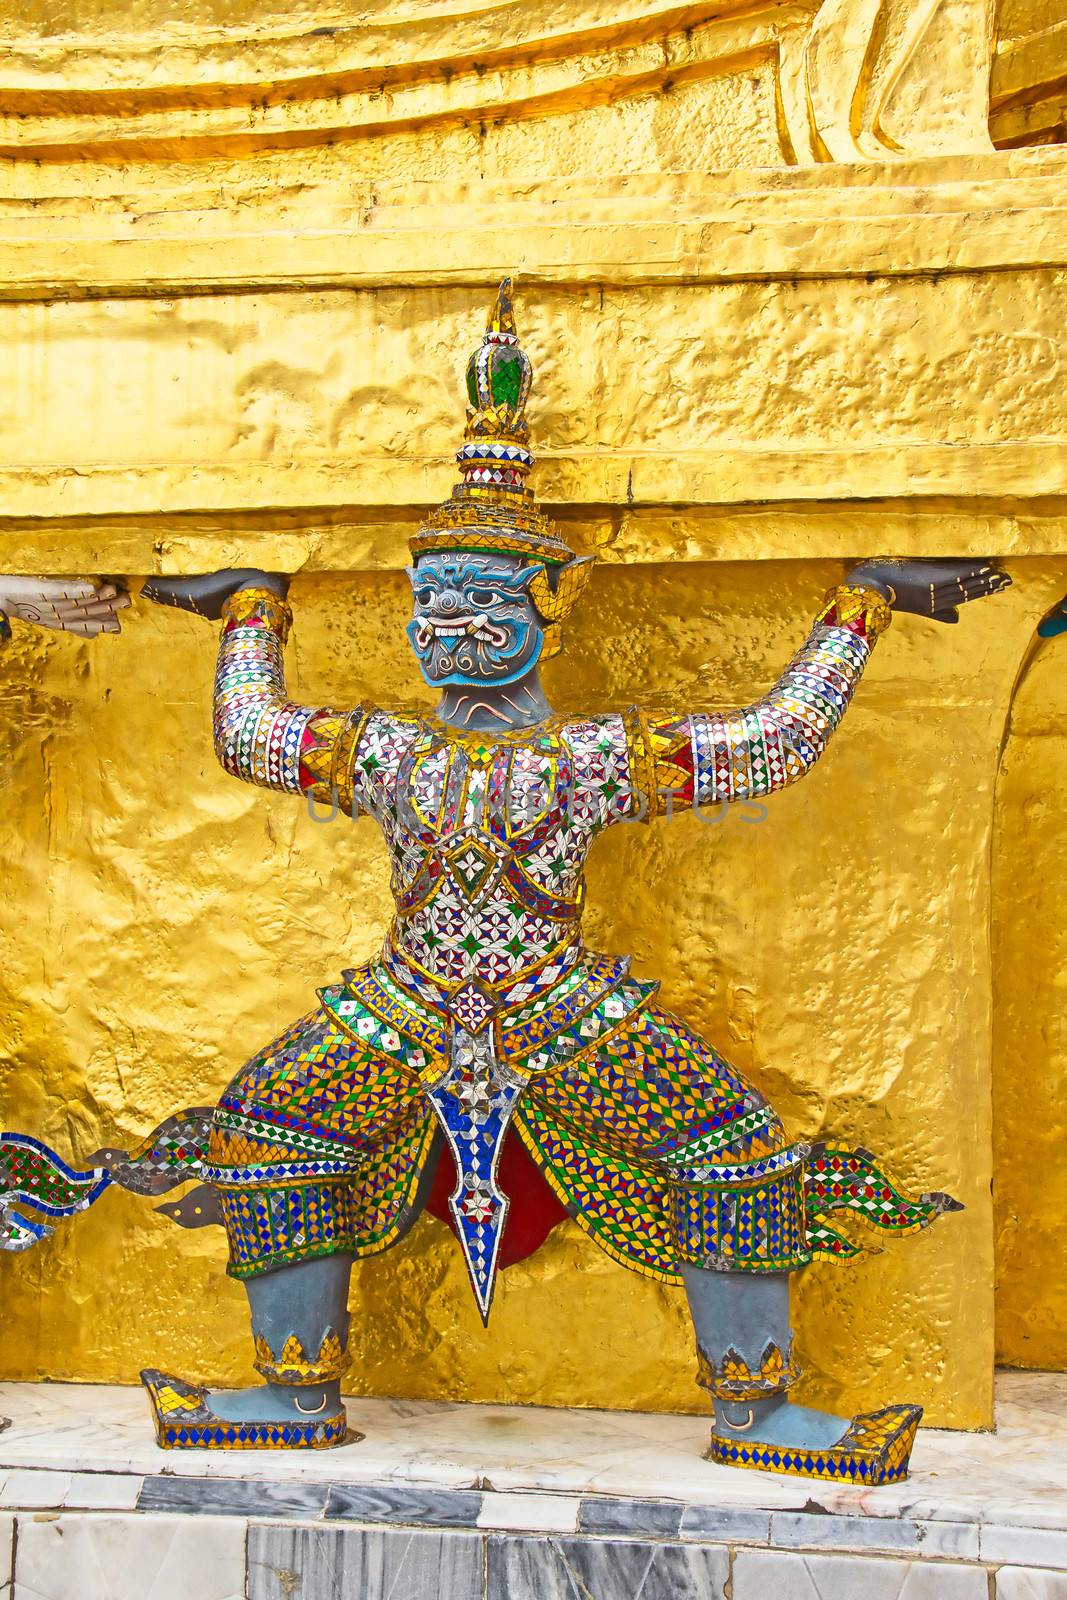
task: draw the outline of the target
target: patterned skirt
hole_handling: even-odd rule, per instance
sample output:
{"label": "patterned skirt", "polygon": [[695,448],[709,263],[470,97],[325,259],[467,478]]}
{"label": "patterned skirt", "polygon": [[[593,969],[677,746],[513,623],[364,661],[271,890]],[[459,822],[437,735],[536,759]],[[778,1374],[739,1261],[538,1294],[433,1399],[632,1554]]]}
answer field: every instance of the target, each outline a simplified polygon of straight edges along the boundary
{"label": "patterned skirt", "polygon": [[[511,1126],[570,1215],[611,1257],[642,1274],[677,1285],[682,1265],[751,1272],[794,1270],[818,1256],[837,1259],[857,1254],[860,1247],[829,1225],[829,1214],[847,1207],[880,1228],[903,1234],[924,1226],[952,1203],[937,1194],[908,1200],[867,1154],[791,1142],[761,1094],[677,1016],[649,1003],[593,1048],[548,1071],[530,1074]],[[377,1050],[323,1005],[302,1019],[244,1066],[218,1103],[203,1175],[217,1188],[230,1246],[230,1274],[240,1279],[312,1257],[338,1252],[364,1257],[387,1249],[404,1233],[426,1197],[428,1176],[440,1150],[436,1119],[419,1070]],[[522,1193],[509,1196],[514,1210],[523,1208]]]}

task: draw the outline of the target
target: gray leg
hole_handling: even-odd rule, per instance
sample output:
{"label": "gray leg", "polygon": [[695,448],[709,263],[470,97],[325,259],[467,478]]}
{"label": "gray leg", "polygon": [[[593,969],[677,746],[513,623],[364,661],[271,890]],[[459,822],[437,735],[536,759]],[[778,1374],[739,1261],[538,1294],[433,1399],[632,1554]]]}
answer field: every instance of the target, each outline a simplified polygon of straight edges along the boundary
{"label": "gray leg", "polygon": [[724,1350],[731,1347],[758,1366],[767,1343],[773,1342],[784,1352],[788,1352],[792,1336],[789,1299],[789,1273],[750,1273],[708,1270],[692,1266],[682,1266],[682,1271],[699,1347],[713,1360],[719,1342]]}
{"label": "gray leg", "polygon": [[353,1258],[349,1255],[334,1255],[302,1262],[259,1275],[246,1281],[255,1347],[255,1365],[267,1384],[234,1391],[209,1391],[208,1403],[215,1415],[229,1420],[282,1421],[296,1417],[333,1416],[341,1410],[340,1376],[347,1367],[348,1289]]}
{"label": "gray leg", "polygon": [[352,1257],[347,1255],[333,1255],[309,1260],[253,1277],[246,1282],[254,1339],[264,1341],[277,1359],[289,1339],[295,1337],[309,1358],[316,1357],[328,1332],[338,1335],[343,1349],[347,1344],[349,1319],[347,1299]]}
{"label": "gray leg", "polygon": [[722,1437],[751,1438],[768,1442],[820,1448],[839,1442],[848,1426],[847,1420],[791,1403],[786,1396],[796,1374],[791,1361],[792,1333],[789,1306],[789,1273],[718,1272],[683,1264],[682,1270],[701,1359],[702,1380],[711,1391],[715,1416],[714,1431]]}

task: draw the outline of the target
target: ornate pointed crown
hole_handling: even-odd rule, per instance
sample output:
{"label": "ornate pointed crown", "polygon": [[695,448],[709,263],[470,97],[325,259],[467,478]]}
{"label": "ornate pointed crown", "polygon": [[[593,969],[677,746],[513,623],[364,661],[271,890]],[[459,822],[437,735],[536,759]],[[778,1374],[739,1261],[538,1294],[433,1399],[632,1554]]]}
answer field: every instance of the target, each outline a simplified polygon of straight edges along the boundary
{"label": "ornate pointed crown", "polygon": [[410,542],[414,554],[437,550],[461,550],[513,554],[556,565],[572,561],[573,551],[554,531],[525,482],[533,465],[525,409],[532,379],[531,363],[519,345],[510,295],[511,279],[502,280],[490,314],[481,346],[470,356],[466,376],[469,403],[463,445],[456,457],[462,475],[445,504],[434,510]]}

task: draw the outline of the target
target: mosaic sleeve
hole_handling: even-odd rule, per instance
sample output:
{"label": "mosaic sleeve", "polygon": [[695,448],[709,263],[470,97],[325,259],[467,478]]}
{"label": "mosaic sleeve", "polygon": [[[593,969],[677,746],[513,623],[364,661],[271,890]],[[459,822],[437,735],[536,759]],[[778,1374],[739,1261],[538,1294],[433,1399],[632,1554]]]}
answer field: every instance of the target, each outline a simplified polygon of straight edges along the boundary
{"label": "mosaic sleeve", "polygon": [[878,637],[892,619],[888,604],[875,589],[841,586],[829,592],[809,638],[771,690],[751,706],[723,713],[694,713],[643,718],[644,792],[656,796],[650,814],[661,815],[670,810],[764,797],[802,778],[822,754],[846,711]]}
{"label": "mosaic sleeve", "polygon": [[293,794],[306,794],[351,814],[356,797],[353,793],[355,752],[366,717],[360,710],[347,714],[296,704],[287,699],[282,652],[292,620],[289,605],[267,589],[239,589],[225,604],[213,700],[214,741],[217,755],[227,773],[258,786]]}

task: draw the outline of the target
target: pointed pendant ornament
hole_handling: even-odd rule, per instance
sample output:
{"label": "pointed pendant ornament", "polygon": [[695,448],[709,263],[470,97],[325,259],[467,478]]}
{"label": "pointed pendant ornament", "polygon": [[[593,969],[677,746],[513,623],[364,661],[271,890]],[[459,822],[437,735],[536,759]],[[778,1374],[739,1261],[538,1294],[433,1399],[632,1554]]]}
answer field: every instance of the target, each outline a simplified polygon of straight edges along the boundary
{"label": "pointed pendant ornament", "polygon": [[496,1270],[510,1201],[496,1183],[500,1156],[511,1117],[526,1079],[497,1061],[491,1026],[473,1034],[458,1023],[454,1027],[450,1064],[444,1075],[427,1092],[453,1156],[458,1181],[449,1203],[481,1318],[487,1326],[496,1282]]}

